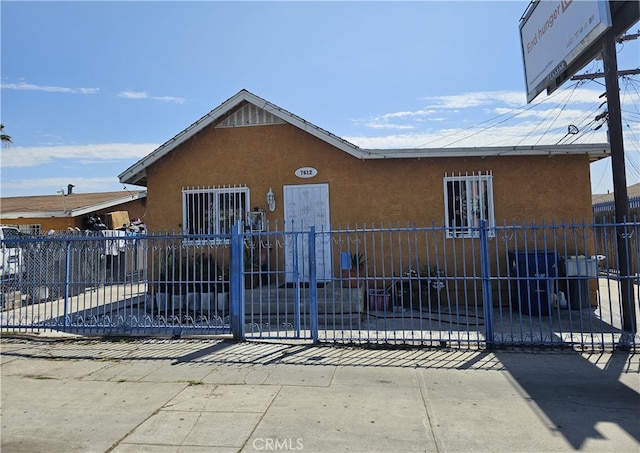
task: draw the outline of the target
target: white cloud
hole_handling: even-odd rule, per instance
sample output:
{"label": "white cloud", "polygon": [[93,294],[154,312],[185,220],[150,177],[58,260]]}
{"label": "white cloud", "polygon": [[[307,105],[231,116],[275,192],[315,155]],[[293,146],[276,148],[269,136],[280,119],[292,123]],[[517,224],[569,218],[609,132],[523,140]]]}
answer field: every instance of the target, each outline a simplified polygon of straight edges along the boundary
{"label": "white cloud", "polygon": [[[375,137],[358,136],[342,137],[346,140],[364,149],[399,149],[457,147],[499,146],[516,145],[557,144],[560,140],[563,144],[567,139],[567,126],[563,125],[549,129],[546,125],[536,120],[509,125],[494,125],[490,127],[460,128],[451,128],[432,131],[417,132],[410,134],[397,134]],[[606,143],[606,132],[601,128],[599,131],[585,130],[579,137],[574,135],[570,142],[581,143]]]}
{"label": "white cloud", "polygon": [[429,110],[403,111],[398,112],[394,112],[376,116],[365,120],[356,120],[355,123],[372,129],[413,129],[417,126],[413,124],[401,124],[400,121],[412,122],[411,121],[420,123],[424,121],[424,119],[436,113],[436,110]]}
{"label": "white cloud", "polygon": [[43,165],[55,159],[71,159],[85,163],[110,161],[124,159],[139,159],[147,155],[159,146],[155,144],[110,143],[106,144],[73,145],[63,146],[16,147],[4,148],[0,151],[1,158],[0,167],[27,167]]}
{"label": "white cloud", "polygon": [[452,109],[459,110],[500,104],[515,108],[532,108],[542,104],[546,106],[550,104],[564,104],[568,102],[571,104],[588,103],[589,104],[604,100],[600,97],[604,91],[582,88],[577,86],[574,88],[568,88],[556,91],[550,95],[542,94],[529,104],[526,103],[526,96],[523,91],[500,91],[472,92],[452,95],[429,97],[423,99],[434,102],[426,106],[430,109]]}
{"label": "white cloud", "polygon": [[399,130],[404,129],[414,129],[416,126],[408,125],[404,125],[395,123],[391,123],[374,119],[366,122],[361,125],[371,129],[395,129]]}
{"label": "white cloud", "polygon": [[[499,117],[514,118],[514,122],[527,119],[535,119],[542,120],[546,122],[563,123],[569,124],[588,121],[589,122],[594,119],[596,115],[607,109],[581,109],[573,108],[573,109],[557,107],[550,107],[543,110],[526,110],[497,108],[492,112],[499,115]],[[501,118],[496,118],[495,123],[499,122]]]}
{"label": "white cloud", "polygon": [[[99,88],[78,88],[43,85],[39,85],[23,82],[19,82],[17,83],[0,83],[0,88],[4,89],[30,91],[40,91],[54,93],[87,94],[95,94],[101,91]],[[180,104],[184,104],[185,99],[181,97],[169,96],[150,96],[146,91],[138,91],[127,90],[119,92],[118,97],[129,99],[151,99],[162,102],[166,102]]]}
{"label": "white cloud", "polygon": [[118,97],[129,99],[144,99],[148,98],[148,94],[145,92],[123,91],[118,94]]}
{"label": "white cloud", "polygon": [[35,193],[43,195],[51,194],[55,194],[57,190],[66,190],[68,184],[73,183],[75,187],[73,190],[79,193],[84,192],[92,192],[109,191],[113,190],[114,184],[122,186],[117,177],[106,177],[86,178],[74,176],[72,177],[62,177],[31,179],[22,179],[18,181],[3,181],[2,187],[4,192],[15,191],[22,193]]}
{"label": "white cloud", "polygon": [[178,97],[166,96],[162,96],[160,97],[152,97],[152,99],[164,102],[170,102],[178,104],[184,104],[185,100],[184,98]]}
{"label": "white cloud", "polygon": [[[416,110],[385,113],[355,122],[359,126],[378,131],[394,129],[401,133],[372,137],[367,132],[343,138],[365,148],[405,148],[461,146],[492,146],[526,144],[554,144],[568,141],[581,143],[594,142],[606,142],[606,126],[597,132],[593,129],[602,124],[603,120],[596,120],[596,116],[606,110],[600,90],[587,89],[577,86],[553,92],[550,96],[545,95],[527,105],[524,93],[516,91],[477,92],[425,98],[435,102]],[[568,125],[575,125],[580,131],[579,135],[567,138]]]}
{"label": "white cloud", "polygon": [[81,177],[73,176],[64,176],[36,179],[23,179],[11,181],[2,180],[2,197],[38,195],[54,195],[59,194],[62,190],[66,193],[68,184],[74,184],[74,193],[88,193],[114,191],[122,191],[124,197],[132,190],[137,190],[144,189],[143,187],[128,185],[123,185],[116,176],[108,177]]}
{"label": "white cloud", "polygon": [[453,95],[430,97],[424,98],[425,100],[432,101],[428,106],[429,109],[462,109],[494,104],[498,102],[513,106],[519,106],[526,103],[526,97],[523,92],[517,91],[492,91],[488,92],[475,92]]}
{"label": "white cloud", "polygon": [[432,114],[436,112],[436,111],[432,109],[430,110],[404,111],[400,112],[396,112],[383,115],[380,116],[381,119],[404,118],[419,117],[427,116]]}
{"label": "white cloud", "polygon": [[397,129],[402,130],[422,128],[425,120],[442,122],[448,119],[442,114],[459,115],[471,110],[484,106],[496,108],[500,106],[514,107],[525,105],[526,97],[522,92],[510,91],[495,91],[490,92],[475,92],[456,95],[423,98],[430,101],[429,105],[413,111],[403,111],[380,114],[370,118],[353,121],[354,123],[371,129]]}
{"label": "white cloud", "polygon": [[139,92],[135,91],[126,90],[119,93],[118,96],[119,97],[127,99],[150,99],[162,102],[169,102],[178,104],[182,104],[186,101],[184,98],[171,96],[149,96],[148,92],[142,91]]}
{"label": "white cloud", "polygon": [[22,82],[17,83],[1,83],[0,88],[4,89],[34,91],[41,91],[57,93],[89,94],[94,94],[99,92],[100,88],[75,88],[54,86],[38,85]]}

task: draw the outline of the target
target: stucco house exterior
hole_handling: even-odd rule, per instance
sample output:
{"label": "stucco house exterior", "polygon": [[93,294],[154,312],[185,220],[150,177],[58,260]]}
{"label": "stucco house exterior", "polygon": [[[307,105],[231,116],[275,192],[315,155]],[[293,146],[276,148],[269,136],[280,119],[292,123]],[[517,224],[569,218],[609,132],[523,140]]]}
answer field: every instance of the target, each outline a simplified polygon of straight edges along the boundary
{"label": "stucco house exterior", "polygon": [[418,225],[443,225],[447,227],[447,237],[456,240],[474,235],[470,227],[485,219],[489,224],[570,219],[592,219],[590,162],[609,156],[609,144],[520,146],[426,149],[363,149],[246,90],[242,90],[118,175],[122,183],[147,187],[146,221],[149,231],[181,231],[187,233],[226,233],[235,220],[247,220],[247,214],[257,208],[265,213],[267,222],[286,221],[327,230],[333,225],[392,224],[414,222]]}

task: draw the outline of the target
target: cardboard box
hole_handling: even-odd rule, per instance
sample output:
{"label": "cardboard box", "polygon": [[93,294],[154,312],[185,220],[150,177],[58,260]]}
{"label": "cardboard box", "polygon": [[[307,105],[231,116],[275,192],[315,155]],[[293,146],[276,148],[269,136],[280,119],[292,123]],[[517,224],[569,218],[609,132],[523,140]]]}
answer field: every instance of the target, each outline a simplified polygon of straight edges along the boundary
{"label": "cardboard box", "polygon": [[129,218],[128,211],[116,211],[107,213],[105,221],[107,228],[113,230],[121,228],[124,226],[129,226],[130,222]]}

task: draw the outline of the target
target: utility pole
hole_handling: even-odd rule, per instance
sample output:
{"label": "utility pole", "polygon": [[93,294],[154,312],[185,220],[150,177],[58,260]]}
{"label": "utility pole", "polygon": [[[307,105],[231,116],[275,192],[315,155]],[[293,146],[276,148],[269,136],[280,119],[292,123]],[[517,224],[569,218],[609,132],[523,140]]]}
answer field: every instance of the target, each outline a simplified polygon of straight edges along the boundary
{"label": "utility pole", "polygon": [[[626,333],[636,334],[637,328],[637,323],[635,311],[634,286],[634,279],[629,258],[628,240],[630,235],[625,224],[628,220],[628,198],[626,176],[618,77],[628,75],[640,74],[640,69],[618,71],[615,44],[616,42],[614,29],[609,29],[604,36],[602,53],[604,72],[599,73],[575,75],[570,80],[591,80],[604,77],[605,79],[608,116],[609,138],[614,191],[615,221],[617,225],[616,240],[618,253],[617,257],[620,283],[620,294],[622,305],[622,330]],[[620,42],[640,38],[640,33],[621,36],[616,40]]]}
{"label": "utility pole", "polygon": [[608,113],[609,138],[614,192],[615,218],[617,229],[618,264],[622,307],[622,328],[625,333],[635,334],[636,328],[635,303],[633,289],[633,283],[630,270],[628,242],[629,236],[626,226],[628,214],[628,200],[623,139],[616,52],[614,31],[610,28],[604,35],[603,47],[602,51]]}

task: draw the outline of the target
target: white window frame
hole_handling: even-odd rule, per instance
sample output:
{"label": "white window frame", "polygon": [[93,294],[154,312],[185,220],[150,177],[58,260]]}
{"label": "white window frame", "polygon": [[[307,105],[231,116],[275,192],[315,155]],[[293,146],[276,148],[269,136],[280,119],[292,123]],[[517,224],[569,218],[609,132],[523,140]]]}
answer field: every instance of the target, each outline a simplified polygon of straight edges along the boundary
{"label": "white window frame", "polygon": [[[244,185],[235,187],[182,188],[183,228],[184,233],[198,235],[225,235],[230,233],[234,223],[239,220],[245,222],[250,205],[250,189]],[[191,206],[199,195],[201,204],[197,206]],[[228,238],[217,238],[216,242],[228,242]],[[198,218],[199,225],[192,225],[194,217]],[[241,204],[244,197],[244,206],[235,206],[236,202]],[[232,195],[226,200],[222,199],[224,195]]]}
{"label": "white window frame", "polygon": [[489,228],[488,236],[495,237],[494,203],[492,177],[491,173],[470,174],[445,175],[443,183],[444,193],[445,217],[446,234],[447,238],[474,238],[479,236],[478,228],[480,220],[486,220]]}

